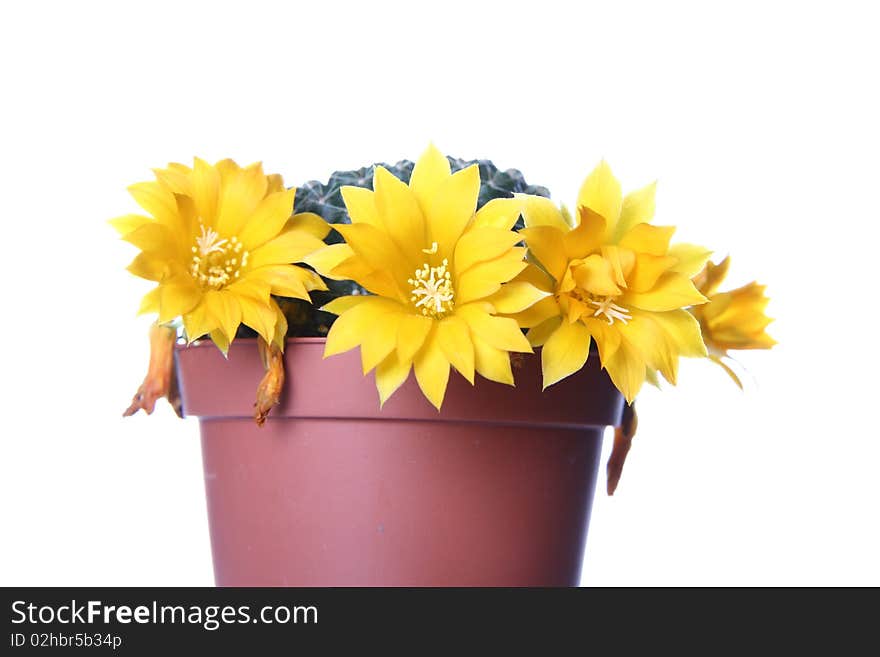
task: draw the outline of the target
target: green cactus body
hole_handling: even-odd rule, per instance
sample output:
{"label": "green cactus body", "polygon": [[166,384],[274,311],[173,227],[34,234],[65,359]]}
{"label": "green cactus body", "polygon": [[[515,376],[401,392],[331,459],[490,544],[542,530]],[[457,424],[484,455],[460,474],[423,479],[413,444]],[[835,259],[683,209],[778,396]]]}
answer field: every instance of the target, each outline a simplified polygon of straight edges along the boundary
{"label": "green cactus body", "polygon": [[[296,212],[312,212],[322,217],[329,223],[350,223],[341,193],[342,186],[354,186],[372,189],[373,175],[377,166],[383,166],[391,173],[408,184],[415,164],[408,160],[403,160],[393,165],[379,164],[351,171],[334,172],[326,184],[316,181],[310,181],[297,188],[295,207]],[[549,197],[550,193],[545,187],[527,184],[521,172],[516,169],[499,170],[490,160],[466,160],[448,157],[453,172],[475,164],[479,166],[481,187],[477,205],[477,210],[491,200],[497,198],[510,198],[516,193],[523,193]],[[341,237],[334,231],[328,240],[332,243],[341,241]]]}

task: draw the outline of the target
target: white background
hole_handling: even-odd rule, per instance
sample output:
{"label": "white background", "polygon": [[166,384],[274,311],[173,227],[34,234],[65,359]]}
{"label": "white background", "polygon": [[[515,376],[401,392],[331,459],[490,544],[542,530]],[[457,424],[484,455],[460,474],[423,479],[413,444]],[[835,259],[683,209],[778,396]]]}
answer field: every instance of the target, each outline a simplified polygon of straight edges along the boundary
{"label": "white background", "polygon": [[597,494],[584,571],[585,585],[880,584],[878,513],[880,450],[876,426],[878,186],[880,182],[877,19],[867,3],[588,3],[508,2],[350,3],[17,2],[0,9],[0,186],[2,452],[0,456],[0,584],[211,585],[212,579],[196,419],[178,421],[164,404],[152,417],[120,418],[146,367],[148,318],[133,318],[145,285],[122,270],[134,253],[104,222],[136,208],[124,188],[169,161],[231,156],[244,163],[259,160],[293,184],[378,160],[415,159],[430,140],[457,157],[487,157],[551,188],[556,200],[573,203],[580,179],[604,156],[628,190],[659,178],[657,224],[677,224],[680,238],[733,254],[732,285],[756,278],[769,286],[776,349],[742,357],[753,378],[745,395],[708,363],[687,362],[678,388],[640,396],[641,427],[616,497]]}

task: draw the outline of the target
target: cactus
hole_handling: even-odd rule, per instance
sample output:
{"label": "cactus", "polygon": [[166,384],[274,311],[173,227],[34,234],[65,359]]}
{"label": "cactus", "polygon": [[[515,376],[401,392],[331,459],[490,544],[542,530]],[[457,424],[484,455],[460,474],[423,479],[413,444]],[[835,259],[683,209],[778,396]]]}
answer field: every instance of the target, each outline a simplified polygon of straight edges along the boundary
{"label": "cactus", "polygon": [[[312,212],[321,216],[329,223],[350,223],[341,193],[341,187],[349,185],[371,189],[375,166],[383,166],[400,179],[408,184],[415,164],[408,160],[403,160],[393,165],[379,164],[351,171],[333,173],[326,184],[316,181],[309,181],[297,189],[294,208],[298,212]],[[466,160],[448,157],[452,171],[458,171],[476,163],[480,169],[481,187],[477,205],[478,209],[494,198],[510,198],[515,193],[525,193],[549,197],[550,193],[545,187],[527,184],[521,172],[516,169],[499,170],[490,160]],[[334,230],[329,239],[330,243],[341,241],[341,237]]]}
{"label": "cactus", "polygon": [[[296,212],[311,212],[319,215],[331,224],[351,223],[341,193],[341,187],[349,185],[371,189],[376,166],[383,166],[400,179],[408,183],[415,163],[408,160],[402,160],[393,165],[377,164],[350,171],[338,171],[333,173],[326,183],[311,180],[297,188],[294,207]],[[314,305],[295,299],[277,299],[287,319],[289,336],[325,336],[336,317],[317,309],[338,296],[367,293],[363,288],[351,281],[327,281],[329,291],[312,293]],[[494,198],[510,198],[515,193],[524,193],[550,197],[549,191],[544,187],[527,184],[521,172],[516,169],[499,170],[490,160],[466,160],[449,157],[451,170],[456,171],[474,164],[479,166],[481,186],[477,205],[478,209]],[[343,240],[337,231],[331,231],[327,239],[327,243],[337,243]],[[255,333],[243,325],[238,334],[243,337],[254,337]],[[516,228],[522,227],[521,218],[517,222]]]}

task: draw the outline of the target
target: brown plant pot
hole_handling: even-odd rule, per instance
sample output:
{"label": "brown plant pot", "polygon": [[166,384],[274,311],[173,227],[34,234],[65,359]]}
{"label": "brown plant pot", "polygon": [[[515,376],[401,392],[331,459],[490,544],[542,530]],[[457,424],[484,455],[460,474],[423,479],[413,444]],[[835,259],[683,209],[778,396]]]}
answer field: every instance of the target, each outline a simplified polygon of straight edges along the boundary
{"label": "brown plant pot", "polygon": [[226,359],[210,342],[177,349],[176,357],[185,414],[199,416],[215,580],[221,586],[570,586],[578,585],[591,504],[595,489],[604,426],[618,424],[624,402],[593,356],[584,370],[541,393],[540,357],[528,354],[515,369],[516,389],[478,378],[474,387],[453,371],[441,414],[424,399],[412,375],[380,411],[373,375],[363,377],[358,351],[322,360],[323,338],[289,339],[285,352],[286,392],[261,429],[251,419],[255,387],[264,372],[254,340],[237,340]]}

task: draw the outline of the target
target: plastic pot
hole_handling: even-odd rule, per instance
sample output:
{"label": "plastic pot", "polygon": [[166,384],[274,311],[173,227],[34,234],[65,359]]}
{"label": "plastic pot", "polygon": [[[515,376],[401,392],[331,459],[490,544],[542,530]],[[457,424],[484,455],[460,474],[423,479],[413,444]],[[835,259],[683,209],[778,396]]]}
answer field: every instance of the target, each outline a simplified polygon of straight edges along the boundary
{"label": "plastic pot", "polygon": [[515,366],[516,388],[479,378],[474,387],[453,371],[441,413],[422,397],[413,375],[380,410],[372,375],[363,376],[358,351],[323,359],[323,338],[289,339],[285,352],[287,379],[284,396],[261,429],[251,420],[254,392],[263,370],[254,340],[236,340],[227,359],[209,342],[178,348],[176,358],[185,414],[199,417],[215,581],[223,586],[577,586],[595,486],[604,427],[618,423],[624,402],[593,356],[584,370],[542,392],[539,355],[526,355]]}

